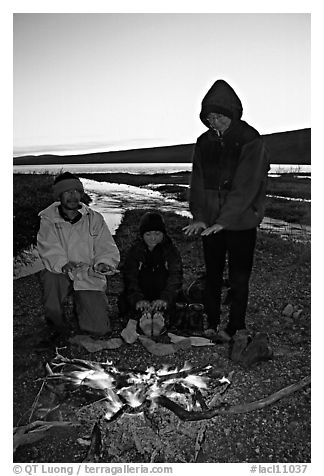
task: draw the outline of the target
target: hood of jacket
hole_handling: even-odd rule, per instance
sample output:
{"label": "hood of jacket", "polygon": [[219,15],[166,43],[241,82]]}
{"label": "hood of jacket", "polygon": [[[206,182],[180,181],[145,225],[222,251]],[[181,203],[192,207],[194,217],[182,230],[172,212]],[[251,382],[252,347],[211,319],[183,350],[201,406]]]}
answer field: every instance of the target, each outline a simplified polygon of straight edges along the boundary
{"label": "hood of jacket", "polygon": [[[45,209],[39,212],[39,217],[45,217],[49,220],[53,222],[59,222],[64,221],[59,212],[58,208],[60,204],[60,202],[59,201],[55,201]],[[78,211],[83,215],[89,213],[90,209],[88,206],[83,203],[81,203],[81,207]]]}
{"label": "hood of jacket", "polygon": [[200,116],[201,121],[209,128],[209,124],[207,121],[207,115],[211,112],[220,113],[229,117],[234,121],[239,120],[242,116],[243,110],[241,101],[231,86],[225,80],[217,80],[212,86],[203,98]]}

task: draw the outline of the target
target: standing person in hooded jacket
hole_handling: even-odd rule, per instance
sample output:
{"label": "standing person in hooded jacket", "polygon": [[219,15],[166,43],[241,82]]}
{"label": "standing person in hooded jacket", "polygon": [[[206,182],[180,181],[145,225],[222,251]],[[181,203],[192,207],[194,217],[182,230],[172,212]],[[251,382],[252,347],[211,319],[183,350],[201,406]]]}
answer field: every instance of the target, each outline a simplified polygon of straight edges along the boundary
{"label": "standing person in hooded jacket", "polygon": [[[249,281],[251,273],[256,239],[256,230],[264,215],[269,158],[262,138],[256,130],[240,118],[243,111],[241,101],[229,84],[223,80],[217,80],[203,98],[200,118],[208,130],[198,138],[195,146],[191,179],[189,205],[194,220],[183,229],[186,235],[201,234],[203,245],[206,274],[205,307],[208,319],[209,329],[205,332],[208,336],[228,341],[233,337],[237,330],[244,329],[249,289]],[[231,291],[231,302],[227,327],[219,332],[221,299],[221,292],[226,255],[228,255],[229,282]]]}
{"label": "standing person in hooded jacket", "polygon": [[[119,299],[119,306],[121,314],[129,314],[133,321],[135,316],[143,313],[152,317],[156,314],[156,334],[164,328],[164,318],[161,320],[161,314],[165,313],[169,318],[173,311],[177,296],[182,287],[182,261],[178,250],[167,234],[164,220],[161,214],[156,212],[147,212],[141,217],[139,225],[139,237],[128,251],[122,270],[124,290]],[[147,323],[144,318],[142,329],[146,332],[144,327],[149,328],[153,321]]]}
{"label": "standing person in hooded jacket", "polygon": [[73,288],[76,311],[78,317],[80,329],[96,335],[104,335],[112,331],[108,315],[108,300],[105,292],[107,283],[105,275],[114,273],[119,262],[120,257],[118,249],[104,220],[103,216],[80,201],[84,191],[82,183],[79,178],[68,172],[56,176],[53,187],[54,203],[39,213],[40,219],[40,227],[37,237],[38,251],[45,269],[42,275],[44,294],[45,317],[48,323],[53,326],[55,331],[63,334],[67,329],[63,309],[64,301]]}

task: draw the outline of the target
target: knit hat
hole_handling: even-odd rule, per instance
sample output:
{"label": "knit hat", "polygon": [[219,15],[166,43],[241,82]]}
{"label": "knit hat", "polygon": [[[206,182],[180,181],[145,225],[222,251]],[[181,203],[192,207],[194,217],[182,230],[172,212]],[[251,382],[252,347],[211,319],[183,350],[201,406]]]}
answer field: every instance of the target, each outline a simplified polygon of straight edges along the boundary
{"label": "knit hat", "polygon": [[160,231],[164,233],[166,233],[165,223],[164,222],[163,218],[159,213],[155,212],[147,212],[141,217],[139,227],[139,231],[141,236],[143,236],[145,232],[152,231]]}
{"label": "knit hat", "polygon": [[75,189],[83,193],[84,191],[83,185],[79,178],[75,175],[69,172],[65,172],[56,177],[53,186],[53,195],[55,200],[59,200],[62,193],[71,189]]}

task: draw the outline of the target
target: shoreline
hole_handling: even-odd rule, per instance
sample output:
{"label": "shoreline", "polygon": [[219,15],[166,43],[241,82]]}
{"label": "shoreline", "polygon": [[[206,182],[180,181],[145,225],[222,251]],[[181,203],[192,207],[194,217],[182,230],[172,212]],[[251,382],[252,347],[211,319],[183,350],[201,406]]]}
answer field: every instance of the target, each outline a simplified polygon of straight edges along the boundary
{"label": "shoreline", "polygon": [[[145,175],[152,176],[160,174],[161,175],[191,173],[192,166],[192,162],[186,162],[180,163],[170,162],[142,163],[144,162],[128,163],[83,163],[45,164],[43,165],[39,164],[13,165],[13,174],[45,174],[54,175],[64,171],[69,171],[78,175],[85,173],[91,175],[95,174],[102,175],[120,174],[131,175]],[[269,176],[292,174],[297,174],[301,176],[311,177],[311,164],[283,163],[279,164],[275,163],[270,163],[270,169],[268,173]]]}
{"label": "shoreline", "polygon": [[[188,213],[187,196],[190,172],[183,172],[148,175],[143,174],[137,175],[126,173],[78,174],[82,178],[89,181],[89,190],[85,187],[86,193],[91,201],[90,206],[102,213],[114,235],[121,222],[124,213],[127,209],[160,207],[164,211],[180,212],[179,214]],[[268,201],[263,227],[285,237],[292,237],[304,241],[309,241],[311,232],[310,223],[310,180],[303,180],[287,174],[280,177],[269,178]],[[14,174],[14,236],[18,236],[23,245],[17,245],[20,250],[28,249],[29,244],[34,242],[37,225],[37,211],[43,208],[52,201],[51,191],[52,177],[47,174]],[[26,227],[26,222],[35,229],[32,237]],[[40,191],[35,195],[36,190]]]}

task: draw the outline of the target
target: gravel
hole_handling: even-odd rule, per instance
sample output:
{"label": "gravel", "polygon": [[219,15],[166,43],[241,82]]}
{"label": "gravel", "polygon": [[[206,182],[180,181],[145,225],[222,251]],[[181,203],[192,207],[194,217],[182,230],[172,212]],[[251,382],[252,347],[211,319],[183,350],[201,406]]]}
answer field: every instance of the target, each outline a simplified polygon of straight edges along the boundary
{"label": "gravel", "polygon": [[[228,345],[186,349],[162,358],[149,354],[138,341],[132,345],[123,345],[120,349],[91,353],[63,341],[60,353],[67,357],[75,357],[102,362],[110,359],[117,368],[139,368],[144,371],[149,365],[159,369],[164,363],[179,368],[187,361],[194,367],[208,363],[226,375],[233,371],[232,381],[223,398],[230,405],[258,400],[300,380],[310,374],[310,246],[260,233],[257,246],[253,273],[251,279],[247,324],[252,332],[267,331],[275,358],[246,370],[228,359]],[[178,462],[232,463],[253,462],[309,463],[311,459],[311,420],[310,416],[311,402],[310,386],[305,388],[262,409],[244,414],[219,416],[200,422],[183,422],[166,409],[159,408],[149,420],[141,415],[124,416],[111,423],[100,420],[103,448],[99,462],[151,462],[173,463]],[[14,393],[14,426],[26,424],[32,416],[32,406],[41,387],[45,365],[55,356],[55,349],[50,347],[38,350],[40,341],[46,334],[39,273],[14,280]],[[47,436],[36,443],[19,447],[14,456],[14,462],[83,462],[89,447],[80,443],[88,438],[101,410],[95,405],[81,406],[77,403],[63,406],[55,418],[70,418],[82,424],[78,427],[49,431]],[[184,237],[181,230],[187,219],[170,213],[165,216],[170,235],[181,248],[186,285],[204,268],[200,240]],[[140,211],[128,211],[117,233],[116,240],[122,256],[134,237]],[[126,323],[120,322],[117,313],[117,297],[121,287],[120,275],[116,275],[109,282],[109,294],[111,317],[116,337]],[[283,311],[290,303],[295,313],[285,317]],[[197,435],[204,434],[197,453]],[[224,305],[222,319],[226,322],[227,309]],[[209,391],[212,397],[213,388],[211,384]]]}

